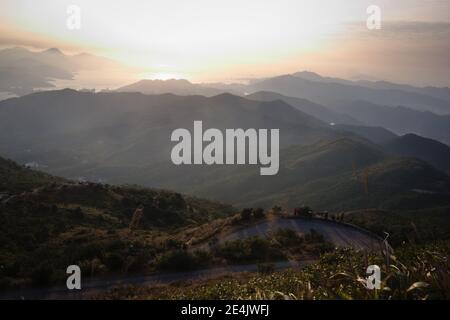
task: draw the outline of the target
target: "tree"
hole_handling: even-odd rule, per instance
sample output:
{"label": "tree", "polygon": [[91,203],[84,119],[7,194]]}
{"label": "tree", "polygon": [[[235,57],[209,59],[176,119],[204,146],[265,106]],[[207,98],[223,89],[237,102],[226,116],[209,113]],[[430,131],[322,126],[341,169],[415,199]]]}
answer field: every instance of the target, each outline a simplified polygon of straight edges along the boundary
{"label": "tree", "polygon": [[132,230],[138,229],[143,216],[144,210],[144,208],[141,204],[135,211],[132,217],[129,225],[129,229]]}
{"label": "tree", "polygon": [[249,220],[251,217],[252,213],[252,209],[248,208],[244,208],[241,212],[240,215],[242,220]]}
{"label": "tree", "polygon": [[307,206],[303,206],[300,208],[296,208],[295,212],[297,213],[295,214],[301,217],[308,218],[312,218],[313,214],[313,212],[311,208]]}
{"label": "tree", "polygon": [[253,213],[254,218],[261,219],[259,218],[264,218],[265,216],[264,209],[260,208],[258,208],[254,210]]}
{"label": "tree", "polygon": [[282,210],[282,208],[280,206],[276,205],[272,207],[272,210],[273,214],[277,215],[281,214]]}

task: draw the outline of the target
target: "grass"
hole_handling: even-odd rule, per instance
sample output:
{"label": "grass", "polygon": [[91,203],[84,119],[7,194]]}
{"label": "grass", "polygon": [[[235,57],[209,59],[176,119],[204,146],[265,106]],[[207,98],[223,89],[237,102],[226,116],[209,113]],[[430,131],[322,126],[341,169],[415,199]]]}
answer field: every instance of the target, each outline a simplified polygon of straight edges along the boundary
{"label": "grass", "polygon": [[450,238],[450,226],[449,221],[450,211],[450,207],[438,207],[434,208],[413,210],[379,210],[375,209],[359,210],[345,213],[345,221],[355,224],[371,231],[385,238],[385,232],[389,232],[389,241],[391,245],[398,246],[407,243],[420,244]]}
{"label": "grass", "polygon": [[[251,274],[227,275],[215,279],[178,282],[166,285],[159,285],[143,287],[127,286],[117,287],[104,294],[96,295],[97,299],[192,299],[196,300],[211,299],[336,299],[342,300],[361,299],[393,299],[397,300],[410,299],[418,300],[427,299],[450,299],[450,241],[444,241],[424,246],[410,246],[402,248],[390,259],[390,263],[386,264],[386,259],[380,254],[375,253],[369,254],[346,249],[324,254],[318,263],[308,266],[301,270],[291,270],[268,274]],[[366,269],[369,264],[378,264],[382,271],[382,282],[380,290],[369,290],[365,287]]]}

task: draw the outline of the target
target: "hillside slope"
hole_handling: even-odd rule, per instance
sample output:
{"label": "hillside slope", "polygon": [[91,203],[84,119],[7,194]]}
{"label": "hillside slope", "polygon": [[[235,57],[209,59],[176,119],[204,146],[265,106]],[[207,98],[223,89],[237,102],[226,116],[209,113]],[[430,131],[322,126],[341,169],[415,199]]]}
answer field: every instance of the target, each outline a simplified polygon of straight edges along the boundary
{"label": "hillside slope", "polygon": [[247,95],[246,98],[248,99],[260,101],[268,101],[281,100],[303,112],[313,116],[327,123],[334,123],[357,124],[361,123],[346,114],[339,113],[319,104],[310,101],[305,99],[298,98],[285,96],[275,92],[264,91],[260,91]]}
{"label": "hillside slope", "polygon": [[32,190],[30,189],[47,184],[57,182],[63,182],[64,179],[51,176],[42,172],[35,171],[24,167],[19,165],[13,161],[5,159],[0,157],[0,192],[8,192],[13,193]]}
{"label": "hillside slope", "polygon": [[[305,204],[321,210],[343,210],[372,207],[407,208],[435,206],[450,202],[450,179],[448,175],[419,160],[388,157],[381,148],[372,144],[347,138],[327,140],[308,146],[291,146],[280,151],[280,169],[278,175],[267,177],[260,176],[257,168],[246,166],[216,166],[200,168],[196,167],[168,167],[162,164],[160,166],[143,168],[135,176],[147,177],[169,188],[174,188],[208,198],[217,199],[243,207],[256,206],[270,207],[276,204],[289,208],[297,207]],[[141,178],[140,182],[144,183],[145,179]]]}
{"label": "hillside slope", "polygon": [[388,141],[384,145],[385,149],[393,154],[403,156],[414,157],[428,162],[438,168],[446,172],[450,172],[450,147],[447,145],[431,139],[429,139],[412,134],[408,134]]}
{"label": "hillside slope", "polygon": [[76,263],[82,268],[85,276],[101,274],[108,272],[134,272],[147,270],[155,256],[166,250],[170,244],[166,244],[170,234],[183,227],[194,226],[229,215],[233,207],[219,203],[182,195],[174,192],[126,186],[113,186],[91,183],[79,183],[69,182],[26,169],[0,158],[0,172],[8,183],[2,185],[4,193],[0,197],[0,274],[0,290],[8,286],[27,285],[43,285],[65,278],[65,270],[67,266]]}

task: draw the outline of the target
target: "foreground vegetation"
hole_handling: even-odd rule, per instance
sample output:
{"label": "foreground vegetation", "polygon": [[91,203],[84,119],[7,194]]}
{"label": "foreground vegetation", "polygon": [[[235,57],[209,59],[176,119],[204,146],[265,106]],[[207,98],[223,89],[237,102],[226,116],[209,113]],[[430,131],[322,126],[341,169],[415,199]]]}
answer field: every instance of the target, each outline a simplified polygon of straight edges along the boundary
{"label": "foreground vegetation", "polygon": [[320,254],[331,251],[335,248],[331,243],[325,241],[323,237],[312,229],[309,234],[303,235],[298,235],[295,231],[288,229],[280,229],[264,238],[256,236],[241,240],[228,241],[220,244],[216,243],[210,243],[210,247],[206,250],[195,250],[191,252],[181,249],[177,249],[169,251],[160,256],[156,265],[160,271],[185,271],[222,265],[243,264],[248,264],[257,263],[261,264],[279,261],[294,260],[306,260],[317,259]]}
{"label": "foreground vegetation", "polygon": [[[283,272],[271,273],[228,275],[213,279],[182,282],[178,282],[166,285],[157,285],[149,287],[124,286],[115,288],[107,293],[95,296],[99,299],[346,299],[450,299],[450,240],[423,246],[408,246],[400,248],[393,256],[387,257],[377,253],[366,253],[358,252],[348,249],[343,249],[324,254],[317,263],[308,266],[301,270],[288,270]],[[366,267],[372,264],[378,264],[381,269],[381,290],[367,290],[366,285]]]}

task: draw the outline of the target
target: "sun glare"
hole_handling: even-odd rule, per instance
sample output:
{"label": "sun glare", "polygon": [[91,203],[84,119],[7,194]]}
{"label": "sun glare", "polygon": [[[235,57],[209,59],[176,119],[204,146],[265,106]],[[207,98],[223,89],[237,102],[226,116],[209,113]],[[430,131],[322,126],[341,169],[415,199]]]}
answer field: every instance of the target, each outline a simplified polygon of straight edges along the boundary
{"label": "sun glare", "polygon": [[145,74],[143,77],[143,79],[152,80],[161,80],[180,79],[186,79],[182,74],[165,72],[157,72],[153,73]]}

